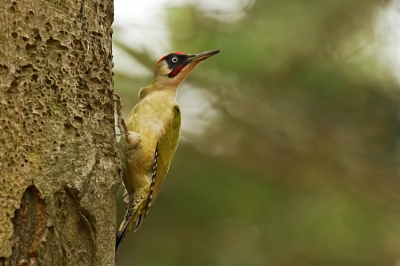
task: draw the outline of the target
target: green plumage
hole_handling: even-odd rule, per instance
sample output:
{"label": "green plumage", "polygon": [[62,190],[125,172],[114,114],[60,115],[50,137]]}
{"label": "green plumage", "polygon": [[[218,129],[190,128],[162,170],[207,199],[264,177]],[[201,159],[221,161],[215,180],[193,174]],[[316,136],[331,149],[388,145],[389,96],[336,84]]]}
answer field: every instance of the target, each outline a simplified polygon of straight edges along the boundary
{"label": "green plumage", "polygon": [[[177,90],[180,84],[193,69],[198,64],[213,55],[217,54],[220,50],[215,50],[194,55],[179,53],[172,53],[162,58],[157,65],[154,74],[154,79],[150,85],[141,89],[138,104],[131,110],[126,121],[126,127],[120,141],[120,147],[123,170],[123,180],[126,190],[125,200],[128,204],[126,213],[117,234],[116,251],[129,230],[134,227],[135,232],[139,228],[146,216],[149,208],[156,198],[163,184],[167,174],[173,157],[179,143],[181,122],[181,113],[175,99]],[[119,121],[125,121],[119,115]]]}
{"label": "green plumage", "polygon": [[[152,204],[157,196],[163,184],[170,166],[173,156],[177,148],[180,136],[181,116],[180,110],[175,100],[175,93],[170,91],[154,91],[145,95],[132,110],[128,116],[126,124],[130,134],[127,141],[126,135],[122,135],[120,142],[120,147],[124,170],[123,179],[126,190],[126,197],[125,199],[128,203],[128,208],[121,226],[117,235],[117,244],[121,242],[123,238],[133,226],[135,231],[139,228],[147,214],[149,208]],[[130,147],[130,142],[135,144],[134,147]]]}
{"label": "green plumage", "polygon": [[158,150],[160,157],[158,161],[158,165],[155,185],[153,195],[153,201],[154,201],[160,190],[170,166],[173,157],[179,142],[180,137],[181,119],[181,115],[179,106],[175,105],[173,112],[173,118],[170,123],[171,124],[167,125],[165,134],[159,139],[158,144]]}

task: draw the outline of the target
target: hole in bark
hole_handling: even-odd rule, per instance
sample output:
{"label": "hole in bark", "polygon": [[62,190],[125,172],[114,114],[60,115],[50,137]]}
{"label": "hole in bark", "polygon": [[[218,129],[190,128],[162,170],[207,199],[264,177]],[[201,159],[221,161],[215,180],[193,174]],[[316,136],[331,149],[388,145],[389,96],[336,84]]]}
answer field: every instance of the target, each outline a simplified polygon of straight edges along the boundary
{"label": "hole in bark", "polygon": [[46,22],[45,24],[46,28],[47,31],[51,31],[52,30],[52,26],[50,22]]}
{"label": "hole in bark", "polygon": [[89,91],[90,90],[87,84],[84,84],[82,87],[83,90],[85,91]]}
{"label": "hole in bark", "polygon": [[60,44],[57,46],[57,49],[64,51],[69,51],[69,48],[66,46],[64,46]]}
{"label": "hole in bark", "polygon": [[90,81],[95,84],[99,85],[103,84],[102,83],[99,78],[95,77],[93,78],[91,78]]}
{"label": "hole in bark", "polygon": [[83,118],[78,116],[76,116],[75,115],[74,120],[81,124],[83,123]]}
{"label": "hole in bark", "polygon": [[1,65],[0,63],[0,71],[4,70],[8,70],[8,67],[5,65]]}
{"label": "hole in bark", "polygon": [[42,41],[42,39],[40,35],[38,33],[35,37],[35,40],[38,41]]}
{"label": "hole in bark", "polygon": [[51,84],[51,80],[47,77],[49,76],[45,76],[45,83],[49,85]]}
{"label": "hole in bark", "polygon": [[93,111],[93,109],[91,105],[89,103],[87,106],[86,104],[86,109],[90,110],[88,111]]}
{"label": "hole in bark", "polygon": [[91,33],[96,36],[102,37],[102,34],[100,32],[92,31]]}
{"label": "hole in bark", "polygon": [[18,82],[15,80],[13,80],[10,85],[10,89],[13,90],[15,90],[18,85]]}
{"label": "hole in bark", "polygon": [[14,32],[11,34],[13,38],[19,37],[17,36],[19,35],[15,32]]}
{"label": "hole in bark", "polygon": [[58,40],[54,40],[51,36],[50,39],[49,39],[46,41],[47,45],[54,45],[55,46],[60,45],[60,42]]}
{"label": "hole in bark", "polygon": [[21,69],[23,70],[21,71],[26,71],[30,68],[33,69],[33,68],[32,64],[28,64],[24,66],[23,65]]}
{"label": "hole in bark", "polygon": [[64,128],[67,130],[69,130],[73,128],[72,125],[66,123],[65,125],[64,123]]}
{"label": "hole in bark", "polygon": [[36,45],[32,45],[28,43],[27,45],[26,43],[26,49],[27,51],[31,51],[36,49]]}

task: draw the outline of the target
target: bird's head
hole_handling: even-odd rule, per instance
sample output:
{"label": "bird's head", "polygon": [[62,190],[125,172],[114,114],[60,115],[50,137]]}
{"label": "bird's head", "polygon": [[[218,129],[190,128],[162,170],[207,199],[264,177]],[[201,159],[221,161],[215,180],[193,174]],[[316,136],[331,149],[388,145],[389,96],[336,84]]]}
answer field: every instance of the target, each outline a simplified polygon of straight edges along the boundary
{"label": "bird's head", "polygon": [[153,82],[155,82],[162,86],[167,86],[172,88],[176,90],[181,82],[185,79],[194,68],[198,64],[208,58],[220,52],[220,50],[215,50],[192,55],[179,52],[172,53],[165,56],[161,58],[157,64],[155,69]]}

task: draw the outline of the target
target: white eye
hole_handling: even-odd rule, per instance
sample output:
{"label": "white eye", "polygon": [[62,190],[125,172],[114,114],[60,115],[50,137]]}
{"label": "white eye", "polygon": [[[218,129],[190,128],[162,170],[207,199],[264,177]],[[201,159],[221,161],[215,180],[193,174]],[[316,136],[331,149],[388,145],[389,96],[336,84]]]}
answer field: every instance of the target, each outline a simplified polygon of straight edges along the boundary
{"label": "white eye", "polygon": [[176,56],[171,59],[171,60],[173,63],[177,63],[178,61],[178,56],[177,58]]}

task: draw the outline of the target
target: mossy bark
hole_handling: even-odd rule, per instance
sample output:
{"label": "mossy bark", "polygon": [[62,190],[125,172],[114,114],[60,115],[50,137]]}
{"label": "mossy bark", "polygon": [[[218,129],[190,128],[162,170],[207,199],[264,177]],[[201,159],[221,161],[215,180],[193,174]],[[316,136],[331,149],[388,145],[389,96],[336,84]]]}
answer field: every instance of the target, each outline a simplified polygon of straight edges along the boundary
{"label": "mossy bark", "polygon": [[112,65],[111,25],[113,20],[113,2],[109,0],[80,0],[20,1],[0,0],[0,238],[0,265],[114,265],[114,252],[116,225],[116,209],[115,194],[118,187],[121,171],[114,132]]}

